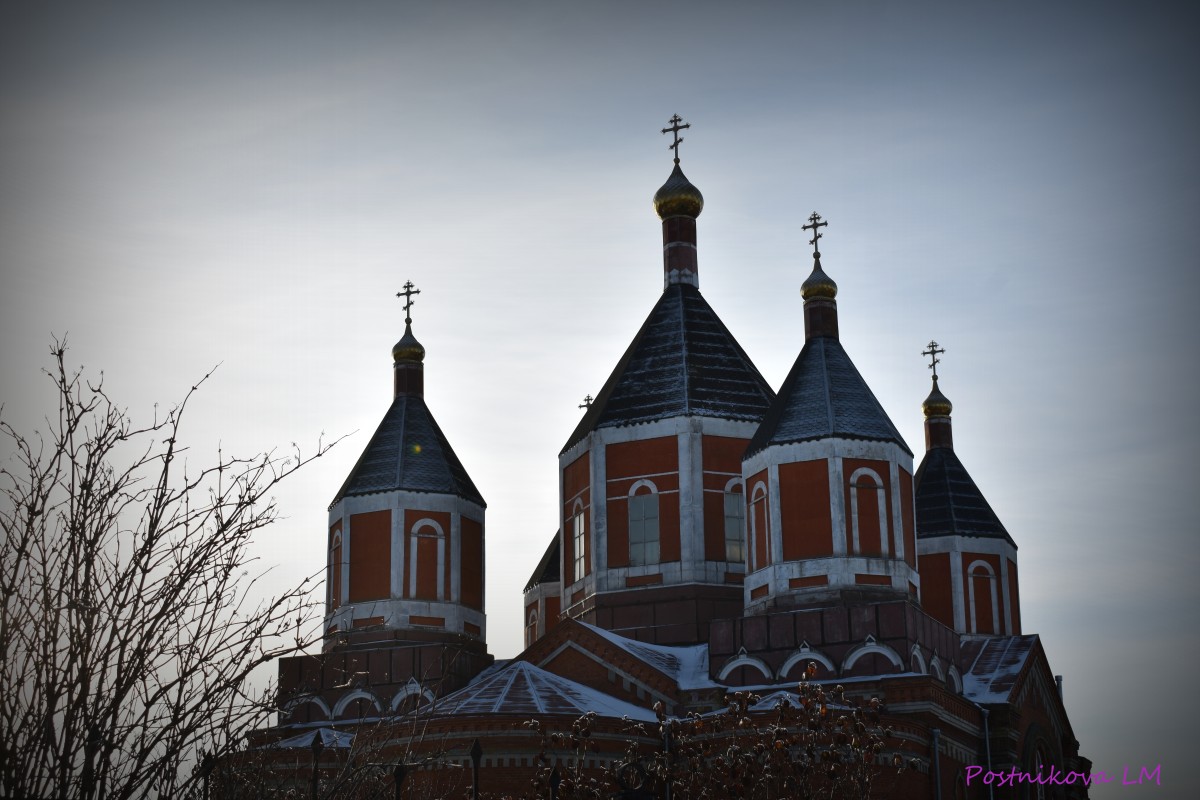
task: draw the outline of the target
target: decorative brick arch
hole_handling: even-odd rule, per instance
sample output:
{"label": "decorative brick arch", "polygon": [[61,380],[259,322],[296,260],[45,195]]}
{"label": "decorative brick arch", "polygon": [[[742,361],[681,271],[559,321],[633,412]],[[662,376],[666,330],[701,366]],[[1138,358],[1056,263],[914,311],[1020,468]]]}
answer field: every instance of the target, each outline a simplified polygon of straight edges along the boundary
{"label": "decorative brick arch", "polygon": [[[448,588],[445,578],[445,565],[450,556],[446,533],[436,520],[424,517],[414,522],[410,529],[408,560],[410,597],[428,600],[444,600],[448,598]],[[432,539],[436,541],[432,549],[423,546],[423,542],[428,542]],[[424,583],[431,575],[435,582],[432,587]],[[432,564],[424,563],[433,560]]]}
{"label": "decorative brick arch", "polygon": [[797,650],[793,652],[778,670],[777,677],[782,680],[787,679],[789,673],[796,665],[811,661],[816,662],[824,667],[831,677],[837,675],[837,669],[833,661],[819,651],[811,648],[807,642],[803,642]]}
{"label": "decorative brick arch", "polygon": [[896,651],[885,645],[877,643],[873,636],[868,636],[865,641],[847,654],[842,666],[842,672],[848,674],[853,665],[863,656],[874,653],[882,656],[892,663],[898,670],[904,670],[904,663]]}
{"label": "decorative brick arch", "polygon": [[335,719],[341,716],[347,707],[354,701],[360,699],[368,700],[378,714],[381,710],[378,699],[371,693],[362,689],[357,689],[340,698],[334,707],[332,717]]}
{"label": "decorative brick arch", "polygon": [[950,665],[947,672],[947,680],[950,687],[956,694],[962,694],[963,689],[961,677],[958,670],[954,665]]}
{"label": "decorative brick arch", "polygon": [[718,680],[725,680],[736,669],[743,666],[751,667],[759,671],[766,680],[771,680],[773,676],[772,672],[768,666],[762,660],[747,654],[743,647],[738,653],[723,666],[721,671],[718,676]]}
{"label": "decorative brick arch", "polygon": [[935,653],[930,660],[929,665],[929,673],[935,677],[944,684],[947,680],[945,672],[942,667],[940,660]]}
{"label": "decorative brick arch", "polygon": [[747,532],[747,569],[751,571],[763,568],[771,562],[770,544],[769,493],[766,483],[760,480],[751,487],[748,497],[748,515],[746,520]]}
{"label": "decorative brick arch", "polygon": [[913,668],[912,671],[922,674],[929,674],[930,670],[918,644],[912,644],[910,663]]}
{"label": "decorative brick arch", "polygon": [[415,679],[410,678],[403,688],[393,697],[389,707],[392,712],[396,712],[400,710],[403,703],[410,697],[418,697],[417,704],[419,705],[423,702],[432,702],[435,698],[432,692],[421,686]]}
{"label": "decorative brick arch", "polygon": [[289,718],[297,711],[306,705],[313,705],[324,719],[328,721],[332,717],[330,709],[327,703],[319,696],[312,695],[295,698],[285,703],[282,709],[282,714],[285,718]]}

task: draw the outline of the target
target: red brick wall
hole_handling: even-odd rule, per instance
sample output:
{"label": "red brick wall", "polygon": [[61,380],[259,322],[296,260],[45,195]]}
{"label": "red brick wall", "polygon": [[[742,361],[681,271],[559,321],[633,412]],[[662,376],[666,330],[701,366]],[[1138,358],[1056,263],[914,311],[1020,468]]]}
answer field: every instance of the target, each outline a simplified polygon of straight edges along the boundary
{"label": "red brick wall", "polygon": [[461,517],[461,573],[460,577],[461,595],[461,602],[468,607],[480,611],[484,610],[484,546],[483,527],[481,523],[466,517]]}
{"label": "red brick wall", "polygon": [[1013,629],[1010,634],[1018,635],[1021,633],[1020,606],[1019,601],[1017,567],[1016,562],[1010,559],[1008,562],[1008,574],[1009,596],[1012,612],[1012,617]]}
{"label": "red brick wall", "polygon": [[904,538],[905,562],[915,569],[917,565],[917,549],[915,543],[915,527],[914,504],[913,477],[901,467],[899,471],[901,498],[901,509],[904,531]]}
{"label": "red brick wall", "polygon": [[390,595],[391,534],[391,513],[389,509],[350,516],[349,591],[348,598],[351,603],[376,599],[387,599]]}
{"label": "red brick wall", "polygon": [[921,606],[931,616],[948,627],[954,627],[953,613],[952,590],[949,555],[945,553],[934,553],[920,556],[919,571],[921,579]]}
{"label": "red brick wall", "polygon": [[782,557],[785,562],[833,555],[832,522],[827,460],[818,460],[781,464],[779,470],[782,531]]}

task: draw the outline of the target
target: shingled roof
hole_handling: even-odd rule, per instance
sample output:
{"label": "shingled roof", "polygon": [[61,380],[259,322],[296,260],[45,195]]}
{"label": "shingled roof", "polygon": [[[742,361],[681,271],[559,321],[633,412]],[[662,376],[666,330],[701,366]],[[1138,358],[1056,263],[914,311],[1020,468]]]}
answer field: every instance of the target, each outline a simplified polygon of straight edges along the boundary
{"label": "shingled roof", "polygon": [[971,663],[963,678],[963,695],[978,703],[999,703],[1008,702],[1031,653],[1038,642],[1038,635],[996,636],[964,639],[961,652],[964,663]]}
{"label": "shingled roof", "polygon": [[553,583],[561,580],[561,550],[559,532],[556,531],[549,545],[526,585],[523,591],[527,592],[536,586],[545,583]]}
{"label": "shingled roof", "polygon": [[695,286],[678,284],[668,286],[562,450],[566,451],[598,428],[630,425],[680,416],[704,416],[757,422],[765,414],[775,393]]}
{"label": "shingled roof", "polygon": [[345,497],[400,490],[456,495],[485,507],[485,502],[420,396],[403,394],[396,397],[357,463],[331,503],[331,507]]}
{"label": "shingled roof", "polygon": [[916,534],[918,539],[946,535],[1005,539],[1016,548],[1015,543],[953,450],[948,447],[935,447],[927,452],[915,475],[915,500]]}
{"label": "shingled roof", "polygon": [[764,420],[747,448],[747,456],[771,446],[834,437],[894,442],[911,455],[910,450],[837,339],[829,336],[815,336],[806,342]]}

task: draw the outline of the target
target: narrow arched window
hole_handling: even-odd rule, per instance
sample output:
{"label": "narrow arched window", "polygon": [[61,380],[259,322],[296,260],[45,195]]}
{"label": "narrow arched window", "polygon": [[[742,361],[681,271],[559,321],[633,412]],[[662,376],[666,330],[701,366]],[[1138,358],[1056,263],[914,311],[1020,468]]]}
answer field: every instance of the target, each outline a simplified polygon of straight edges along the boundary
{"label": "narrow arched window", "polygon": [[651,485],[643,484],[634,490],[642,493],[628,497],[630,565],[634,566],[658,563],[660,559],[659,544],[659,496]]}
{"label": "narrow arched window", "polygon": [[968,567],[968,600],[972,633],[999,634],[999,609],[995,574],[991,566],[983,561],[975,561]]}
{"label": "narrow arched window", "polygon": [[525,632],[525,646],[529,648],[537,639],[538,614],[536,609],[529,610]]}
{"label": "narrow arched window", "polygon": [[586,535],[585,514],[581,504],[576,504],[572,525],[573,563],[573,581],[583,580],[586,574]]}
{"label": "narrow arched window", "polygon": [[750,570],[756,570],[765,567],[769,562],[769,550],[767,533],[768,529],[767,520],[767,493],[765,484],[760,482],[754,486],[750,507],[750,518],[748,527]]}
{"label": "narrow arched window", "polygon": [[337,609],[341,605],[342,591],[342,538],[339,530],[332,535],[329,559],[329,574],[327,582],[329,589],[329,606],[331,610]]}
{"label": "narrow arched window", "polygon": [[745,564],[745,504],[740,485],[735,483],[726,489],[724,496],[724,525],[725,561],[732,563]]}

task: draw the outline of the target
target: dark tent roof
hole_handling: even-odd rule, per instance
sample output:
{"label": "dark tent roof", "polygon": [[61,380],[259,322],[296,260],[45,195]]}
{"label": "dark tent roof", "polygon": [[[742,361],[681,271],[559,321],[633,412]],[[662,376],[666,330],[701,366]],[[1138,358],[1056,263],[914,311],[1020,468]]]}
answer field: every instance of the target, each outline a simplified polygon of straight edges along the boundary
{"label": "dark tent roof", "polygon": [[1005,539],[1015,547],[1015,543],[953,450],[947,447],[936,447],[927,452],[915,475],[915,498],[916,534],[918,539],[946,535],[956,535]]}
{"label": "dark tent roof", "polygon": [[747,456],[771,446],[834,437],[895,442],[906,452],[912,454],[901,436],[836,338],[817,335],[806,342],[764,420],[748,446]]}
{"label": "dark tent roof", "polygon": [[484,501],[421,397],[413,395],[399,395],[395,399],[362,455],[332,502],[331,506],[346,496],[364,495],[399,490],[456,495],[485,507]]}
{"label": "dark tent roof", "polygon": [[524,588],[525,593],[539,584],[559,582],[561,578],[561,568],[560,564],[561,554],[559,532],[556,531],[544,554]]}
{"label": "dark tent roof", "polygon": [[562,450],[563,453],[598,428],[623,426],[680,416],[708,416],[728,419],[759,421],[775,395],[752,362],[694,285],[677,284],[668,286]]}

